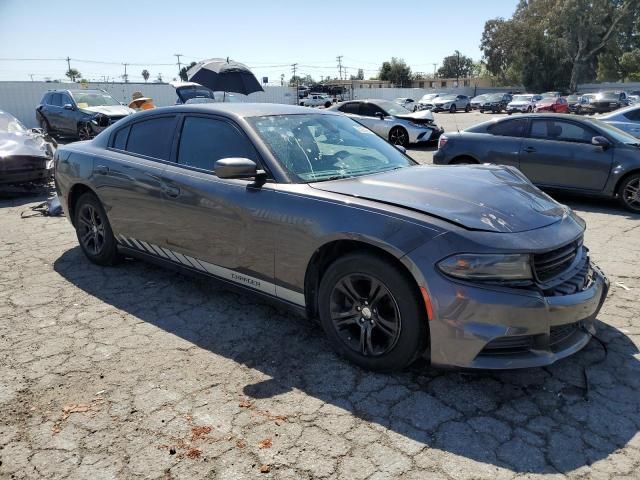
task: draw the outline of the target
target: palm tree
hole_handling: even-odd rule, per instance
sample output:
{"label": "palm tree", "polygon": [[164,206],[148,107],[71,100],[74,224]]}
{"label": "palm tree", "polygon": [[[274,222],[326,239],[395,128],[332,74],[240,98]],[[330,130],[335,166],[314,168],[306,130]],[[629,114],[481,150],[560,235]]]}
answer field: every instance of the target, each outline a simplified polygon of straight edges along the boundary
{"label": "palm tree", "polygon": [[144,79],[145,83],[146,83],[150,76],[149,70],[145,69],[141,72],[141,74]]}
{"label": "palm tree", "polygon": [[82,76],[80,72],[77,69],[71,68],[64,74],[73,82],[77,81],[76,80],[76,78],[80,78]]}

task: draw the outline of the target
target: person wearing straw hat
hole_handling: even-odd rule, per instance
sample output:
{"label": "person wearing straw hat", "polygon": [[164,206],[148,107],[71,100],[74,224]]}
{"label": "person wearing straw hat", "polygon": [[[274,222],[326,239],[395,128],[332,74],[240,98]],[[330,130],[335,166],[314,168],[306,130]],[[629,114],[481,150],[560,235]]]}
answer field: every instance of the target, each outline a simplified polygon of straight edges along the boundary
{"label": "person wearing straw hat", "polygon": [[151,109],[155,108],[155,106],[152,99],[143,95],[141,91],[137,91],[132,94],[132,100],[128,106],[133,109],[139,111]]}

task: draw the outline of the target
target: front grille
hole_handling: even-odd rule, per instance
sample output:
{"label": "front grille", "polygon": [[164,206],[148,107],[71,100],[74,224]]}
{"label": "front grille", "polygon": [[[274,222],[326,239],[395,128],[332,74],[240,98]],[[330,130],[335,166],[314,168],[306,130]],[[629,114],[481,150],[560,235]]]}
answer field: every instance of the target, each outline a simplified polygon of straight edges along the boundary
{"label": "front grille", "polygon": [[539,254],[534,254],[533,259],[534,272],[538,281],[544,283],[556,277],[566,271],[572,264],[578,253],[578,250],[581,246],[582,240],[569,244],[551,251]]}
{"label": "front grille", "polygon": [[581,291],[588,287],[591,278],[590,274],[592,271],[588,257],[587,257],[576,274],[569,279],[543,292],[545,296],[558,296],[571,295]]}
{"label": "front grille", "polygon": [[574,323],[556,326],[552,326],[550,329],[550,336],[549,341],[550,347],[560,343],[574,335],[579,328],[579,322]]}

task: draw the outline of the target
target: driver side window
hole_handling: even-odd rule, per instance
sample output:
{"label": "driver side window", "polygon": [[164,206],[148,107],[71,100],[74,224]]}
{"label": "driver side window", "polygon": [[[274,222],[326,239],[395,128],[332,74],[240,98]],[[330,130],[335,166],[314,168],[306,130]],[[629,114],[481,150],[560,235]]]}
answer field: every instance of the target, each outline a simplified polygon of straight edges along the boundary
{"label": "driver side window", "polygon": [[596,135],[591,129],[569,122],[554,120],[532,120],[530,137],[535,138],[559,141],[573,142],[582,143],[591,143],[591,139]]}

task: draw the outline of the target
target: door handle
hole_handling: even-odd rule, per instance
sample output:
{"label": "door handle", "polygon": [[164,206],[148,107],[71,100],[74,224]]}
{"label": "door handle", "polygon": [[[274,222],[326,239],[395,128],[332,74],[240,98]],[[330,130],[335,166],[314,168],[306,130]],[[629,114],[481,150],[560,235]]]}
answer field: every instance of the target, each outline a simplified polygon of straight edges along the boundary
{"label": "door handle", "polygon": [[104,165],[97,165],[99,166],[95,167],[95,173],[101,175],[108,175],[109,173],[109,167],[108,167]]}
{"label": "door handle", "polygon": [[164,184],[163,183],[162,189],[165,194],[170,197],[175,198],[179,196],[180,194],[180,188]]}
{"label": "door handle", "polygon": [[529,146],[522,149],[527,153],[531,153],[536,152],[536,149],[533,147]]}

